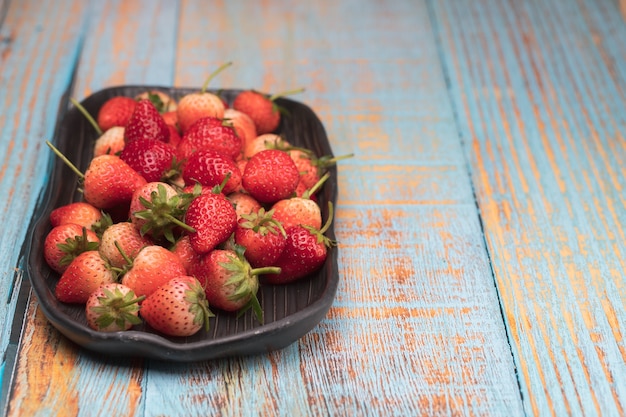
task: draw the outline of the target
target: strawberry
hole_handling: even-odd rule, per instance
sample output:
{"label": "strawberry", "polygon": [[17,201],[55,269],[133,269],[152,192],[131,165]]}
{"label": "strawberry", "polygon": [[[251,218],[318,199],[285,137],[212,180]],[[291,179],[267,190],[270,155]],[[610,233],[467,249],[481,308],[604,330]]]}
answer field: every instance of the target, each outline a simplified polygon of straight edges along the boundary
{"label": "strawberry", "polygon": [[238,167],[230,157],[218,151],[206,149],[196,151],[190,155],[183,167],[182,176],[186,185],[199,184],[206,187],[211,187],[225,183],[221,192],[228,194],[237,190],[241,187],[242,176]]}
{"label": "strawberry", "polygon": [[[162,116],[164,120],[167,125],[175,130],[177,134],[181,134],[178,128],[178,114],[176,110],[172,110],[174,111],[168,111],[164,113],[162,113]],[[171,138],[170,141],[171,143]]]}
{"label": "strawberry", "polygon": [[328,248],[336,244],[336,243],[324,235],[325,231],[329,228],[332,222],[333,206],[329,202],[329,217],[323,228],[318,230],[312,227],[299,225],[289,227],[286,230],[287,239],[285,247],[281,255],[273,264],[281,269],[280,274],[273,274],[264,276],[264,282],[271,284],[284,284],[292,282],[305,277],[320,269],[326,260]]}
{"label": "strawberry", "polygon": [[117,156],[111,155],[102,155],[92,159],[84,175],[83,182],[85,200],[96,207],[102,209],[109,209],[119,205],[128,204],[135,190],[147,182],[144,178],[121,159]]}
{"label": "strawberry", "polygon": [[280,222],[273,218],[273,211],[266,212],[263,207],[256,212],[249,214],[243,214],[237,225],[234,235],[235,243],[245,248],[245,256],[251,266],[255,268],[271,266],[281,254],[286,244],[286,234],[284,229]]}
{"label": "strawberry", "polygon": [[119,126],[114,126],[105,131],[94,143],[93,157],[107,154],[112,155],[118,155],[124,148],[125,144],[124,133],[126,128]]}
{"label": "strawberry", "polygon": [[115,126],[126,126],[132,115],[138,102],[129,97],[123,96],[117,96],[106,100],[100,109],[97,116],[97,123],[101,130],[104,132]]}
{"label": "strawberry", "polygon": [[233,64],[229,62],[221,66],[208,77],[199,92],[191,93],[185,95],[179,100],[177,112],[178,120],[178,126],[181,132],[185,134],[192,124],[204,117],[211,117],[222,118],[224,113],[225,107],[221,98],[217,95],[206,91],[209,83],[216,75],[224,69]]}
{"label": "strawberry", "polygon": [[197,279],[204,285],[206,297],[211,306],[229,312],[238,312],[242,314],[249,309],[252,309],[258,321],[263,323],[263,313],[257,295],[259,284],[258,278],[259,274],[279,273],[279,269],[273,267],[253,269],[243,255],[245,249],[236,245],[236,251],[216,249],[203,256],[196,268]]}
{"label": "strawberry", "polygon": [[182,139],[180,134],[178,130],[175,126],[171,125],[168,124],[168,128],[170,132],[169,139],[168,143],[175,148],[177,148]]}
{"label": "strawberry", "polygon": [[246,193],[237,191],[238,192],[231,193],[227,195],[227,199],[232,203],[235,209],[238,219],[242,217],[243,214],[249,214],[258,211],[262,206],[255,198],[250,195]]}
{"label": "strawberry", "polygon": [[102,284],[116,282],[116,276],[114,272],[110,270],[107,263],[100,255],[98,251],[93,250],[81,253],[70,263],[68,267],[61,276],[55,287],[55,295],[58,300],[65,303],[86,303],[90,295],[99,288]]}
{"label": "strawberry", "polygon": [[93,230],[94,225],[102,221],[103,215],[101,210],[85,202],[72,202],[56,208],[50,212],[49,218],[52,228],[62,224],[73,223],[87,228],[88,229]]}
{"label": "strawberry", "polygon": [[307,225],[320,230],[322,223],[322,217],[320,208],[316,202],[310,198],[323,184],[330,176],[327,172],[313,187],[303,192],[302,196],[296,196],[291,198],[280,200],[272,205],[272,210],[274,214],[274,218],[280,222],[285,229],[295,225]]}
{"label": "strawberry", "polygon": [[44,243],[44,258],[47,264],[55,271],[62,274],[68,267],[71,262],[81,253],[92,250],[97,250],[100,240],[95,232],[77,224],[69,223],[64,223],[53,228],[46,236]]}
{"label": "strawberry", "polygon": [[142,139],[152,139],[164,142],[169,142],[169,129],[163,118],[157,109],[150,100],[139,100],[131,117],[125,127],[125,139],[127,144],[135,140]]}
{"label": "strawberry", "polygon": [[145,100],[149,100],[155,107],[160,114],[164,114],[168,112],[175,112],[177,108],[177,104],[175,99],[168,94],[164,92],[156,90],[150,90],[139,94],[133,98],[137,101]]}
{"label": "strawberry", "polygon": [[173,244],[176,239],[174,235],[182,228],[194,231],[182,221],[187,207],[193,197],[192,193],[178,193],[171,185],[161,182],[150,182],[136,190],[131,201],[129,215],[132,223],[142,235],[147,235],[155,241],[160,241],[164,238]]}
{"label": "strawberry", "polygon": [[141,249],[130,265],[127,266],[127,270],[122,277],[121,283],[131,288],[137,296],[147,296],[171,279],[178,276],[187,274],[185,268],[178,256],[162,246],[158,245],[150,245]]}
{"label": "strawberry", "polygon": [[301,175],[300,181],[303,183],[304,188],[311,188],[317,183],[329,167],[336,165],[337,162],[341,160],[353,157],[355,154],[350,154],[334,157],[331,155],[326,155],[321,157],[317,157],[310,150],[296,147],[288,147],[286,150],[290,155],[294,161]]}
{"label": "strawberry", "polygon": [[[129,222],[120,222],[112,225],[105,229],[102,234],[99,249],[101,256],[109,262],[112,267],[121,268],[128,264],[127,258],[133,260],[142,248],[153,244],[152,240],[146,236],[142,236],[139,231],[134,225]],[[126,259],[122,254],[119,248],[121,248],[122,252],[126,255]]]}
{"label": "strawberry", "polygon": [[177,147],[178,155],[180,159],[187,159],[194,151],[207,149],[219,151],[225,154],[234,160],[240,156],[243,148],[242,143],[242,139],[238,137],[232,125],[221,119],[213,117],[204,117],[199,119],[189,127],[183,136]]}
{"label": "strawberry", "polygon": [[235,230],[237,223],[237,215],[234,208],[230,202],[221,192],[214,192],[212,193],[202,194],[195,198],[188,207],[185,219],[185,223],[193,228],[195,232],[188,233],[192,247],[197,252],[203,254],[209,252],[219,244],[225,241]]}
{"label": "strawberry", "polygon": [[287,140],[280,135],[272,134],[262,134],[247,142],[244,151],[244,159],[249,159],[257,153],[264,150],[271,149],[287,149],[291,146]]}
{"label": "strawberry", "polygon": [[133,169],[143,176],[147,182],[167,181],[179,175],[176,159],[176,150],[171,144],[154,139],[143,138],[135,140],[126,144],[119,157]]}
{"label": "strawberry", "polygon": [[189,236],[183,236],[178,239],[170,250],[173,253],[177,255],[181,261],[187,272],[187,275],[195,276],[195,266],[200,261],[201,255],[196,252],[191,245]]}
{"label": "strawberry", "polygon": [[224,120],[229,122],[233,127],[238,137],[242,139],[243,148],[249,142],[258,136],[254,122],[247,114],[231,108],[227,108],[224,112]]}
{"label": "strawberry", "polygon": [[280,97],[290,94],[294,94],[304,91],[304,89],[297,89],[299,90],[288,91],[280,94],[268,95],[252,90],[243,91],[236,96],[233,102],[233,108],[236,110],[246,114],[252,119],[256,127],[257,134],[264,134],[273,132],[279,127],[281,116],[281,109],[276,105],[275,100]]}
{"label": "strawberry", "polygon": [[91,294],[86,302],[85,310],[88,326],[92,329],[103,332],[111,332],[128,330],[134,325],[140,324],[142,320],[138,318],[139,308],[139,303],[145,297],[136,297],[134,293],[130,288],[119,283],[115,282],[102,285]]}
{"label": "strawberry", "polygon": [[272,149],[268,149],[255,154],[247,163],[242,178],[242,184],[245,190],[261,203],[273,203],[279,200],[290,197],[295,191],[299,180],[299,173],[294,163],[287,153],[279,150]]}
{"label": "strawberry", "polygon": [[140,314],[149,325],[156,330],[168,336],[191,336],[204,327],[207,332],[209,328],[209,318],[215,316],[210,310],[204,291],[200,283],[196,278],[189,276],[179,276],[170,280],[164,285],[160,287],[144,300],[141,307]]}

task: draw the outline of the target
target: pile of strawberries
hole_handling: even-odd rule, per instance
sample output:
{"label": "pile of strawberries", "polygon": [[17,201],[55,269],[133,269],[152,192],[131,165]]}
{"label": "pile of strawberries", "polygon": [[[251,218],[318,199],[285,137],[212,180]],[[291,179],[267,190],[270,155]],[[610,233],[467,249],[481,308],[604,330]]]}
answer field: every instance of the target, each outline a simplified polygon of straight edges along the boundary
{"label": "pile of strawberries", "polygon": [[282,285],[307,277],[320,269],[333,242],[324,235],[332,221],[332,204],[328,208],[328,217],[324,222],[315,196],[328,178],[327,168],[336,162],[337,158],[316,155],[310,150],[292,145],[276,132],[282,116],[274,101],[276,97],[249,90],[240,92],[230,105],[219,95],[206,90],[210,77],[201,89],[176,99],[160,91],[148,91],[136,97],[117,96],[105,101],[94,119],[74,101],[100,134],[94,145],[94,154],[85,172],[81,172],[52,145],[47,143],[79,176],[83,200],[55,208],[49,217],[52,228],[44,241],[44,257],[49,266],[61,276],[55,286],[55,295],[61,302],[84,304],[88,325],[97,331],[124,331],[144,321],[153,329],[168,336],[189,336],[207,327],[215,309],[241,315],[250,310],[261,323],[264,315],[257,296],[259,285]]}

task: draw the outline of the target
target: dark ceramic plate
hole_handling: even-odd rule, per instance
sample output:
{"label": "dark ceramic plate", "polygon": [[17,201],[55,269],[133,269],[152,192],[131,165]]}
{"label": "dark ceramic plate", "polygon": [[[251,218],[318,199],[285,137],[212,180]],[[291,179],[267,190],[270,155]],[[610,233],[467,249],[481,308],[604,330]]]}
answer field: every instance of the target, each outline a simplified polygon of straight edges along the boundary
{"label": "dark ceramic plate", "polygon": [[[209,333],[202,331],[193,336],[182,338],[165,337],[142,325],[126,332],[104,333],[91,330],[86,323],[83,306],[69,305],[57,301],[54,295],[54,288],[59,276],[48,267],[43,257],[43,244],[45,236],[50,229],[49,214],[55,207],[82,199],[77,187],[77,177],[58,158],[54,157],[49,181],[42,195],[31,231],[32,238],[27,249],[29,255],[27,272],[41,309],[52,325],[71,340],[88,349],[109,355],[138,356],[174,361],[193,361],[240,355],[255,354],[283,348],[298,340],[318,324],[326,315],[333,301],[338,283],[337,248],[330,249],[327,261],[321,270],[307,278],[291,284],[279,286],[262,285],[258,296],[264,311],[264,324],[257,323],[250,311],[238,319],[232,314],[215,311],[216,317],[211,319]],[[319,156],[333,154],[323,126],[313,111],[305,105],[289,99],[279,99],[277,103],[287,109],[290,115],[283,118],[278,132],[294,145],[306,147],[316,152]],[[93,144],[98,135],[76,108],[72,107],[64,115],[58,127],[53,144],[84,172],[91,158]],[[134,96],[149,89],[161,90],[178,99],[184,94],[198,89],[143,86],[122,86],[102,90],[85,99],[82,104],[90,114],[95,115],[106,100],[117,95]],[[319,194],[324,220],[328,214],[326,209],[328,200],[335,203],[337,192],[336,170],[332,168],[328,179]],[[220,92],[228,103],[232,101],[238,90],[224,90]],[[335,239],[332,227],[325,235]]]}

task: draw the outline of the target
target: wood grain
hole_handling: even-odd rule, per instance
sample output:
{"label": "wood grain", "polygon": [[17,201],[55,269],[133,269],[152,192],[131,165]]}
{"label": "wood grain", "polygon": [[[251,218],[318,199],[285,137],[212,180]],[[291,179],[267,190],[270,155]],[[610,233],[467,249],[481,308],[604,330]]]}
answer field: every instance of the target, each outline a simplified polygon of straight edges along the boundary
{"label": "wood grain", "polygon": [[3,227],[0,242],[0,328],[0,383],[5,369],[5,355],[9,343],[13,316],[22,275],[19,263],[20,249],[42,186],[47,180],[47,167],[50,157],[43,142],[53,134],[60,101],[69,85],[80,39],[80,28],[85,8],[82,2],[67,2],[65,10],[61,11],[51,3],[43,4],[33,1],[22,1],[17,8],[14,2],[0,2],[0,99],[0,196],[0,223]]}
{"label": "wood grain", "polygon": [[[135,416],[252,415],[622,415],[626,408],[626,285],[624,166],[626,162],[624,25],[615,0],[532,2],[482,0],[478,2],[397,0],[393,2],[329,1],[303,3],[183,0],[86,2],[0,2],[8,13],[0,28],[0,126],[0,144],[5,150],[0,180],[5,210],[0,210],[2,224],[12,225],[0,242],[3,266],[0,293],[8,294],[21,243],[40,188],[46,183],[48,155],[39,145],[53,130],[60,98],[76,74],[72,96],[80,99],[104,87],[120,84],[199,86],[209,73],[228,60],[235,64],[215,78],[212,88],[253,88],[272,93],[302,86],[307,90],[294,98],[311,106],[325,124],[335,155],[356,154],[339,164],[339,195],[335,221],[339,253],[340,287],[328,317],[297,343],[271,354],[186,364],[96,355],[71,344],[47,323],[33,298],[28,304],[8,415],[130,415]],[[13,306],[0,312],[4,344]]]}
{"label": "wood grain", "polygon": [[454,102],[472,171],[475,189],[520,380],[526,412],[531,415],[623,415],[626,407],[626,347],[624,340],[626,317],[626,249],[624,245],[626,202],[623,191],[626,144],[623,137],[625,92],[623,43],[614,44],[626,36],[626,29],[611,2],[565,2],[529,3],[484,1],[479,3],[431,2],[439,27],[442,49]]}
{"label": "wood grain", "polygon": [[[37,301],[32,299],[24,332],[9,411],[9,415],[76,415],[96,411],[102,415],[140,415],[143,406],[142,388],[144,373],[143,360],[122,360],[95,355],[81,349],[67,341],[36,312]],[[91,20],[87,18],[74,24],[85,29],[83,45],[73,45],[80,58],[75,73],[76,78],[72,96],[80,100],[92,92],[112,85],[129,84],[170,84],[173,64],[177,4],[170,2],[135,2],[112,1],[108,2],[93,2],[90,9]],[[130,39],[143,39],[143,42],[131,42]],[[20,8],[13,4],[12,8]]]}

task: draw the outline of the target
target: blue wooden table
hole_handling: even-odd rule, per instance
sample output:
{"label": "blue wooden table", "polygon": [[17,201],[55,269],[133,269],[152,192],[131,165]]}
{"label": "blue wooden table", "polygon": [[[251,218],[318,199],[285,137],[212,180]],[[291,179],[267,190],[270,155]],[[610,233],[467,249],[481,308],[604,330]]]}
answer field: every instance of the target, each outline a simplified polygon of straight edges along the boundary
{"label": "blue wooden table", "polygon": [[[0,0],[0,228],[0,356],[2,360],[0,413],[10,416],[372,415],[425,416],[625,415],[626,406],[626,27],[618,0],[410,0],[262,1],[138,0],[124,1],[44,0]],[[310,106],[324,123],[335,155],[356,154],[338,165],[339,193],[335,222],[340,282],[331,311],[310,333],[284,349],[261,355],[183,364],[98,355],[75,345],[48,324],[28,286],[22,247],[40,193],[48,184],[51,158],[44,141],[53,135],[59,111],[68,108],[70,96],[80,100],[105,87],[132,84],[199,87],[208,73],[227,60],[235,63],[215,81],[215,88],[253,88],[271,93],[301,86],[307,91],[296,98]]]}

